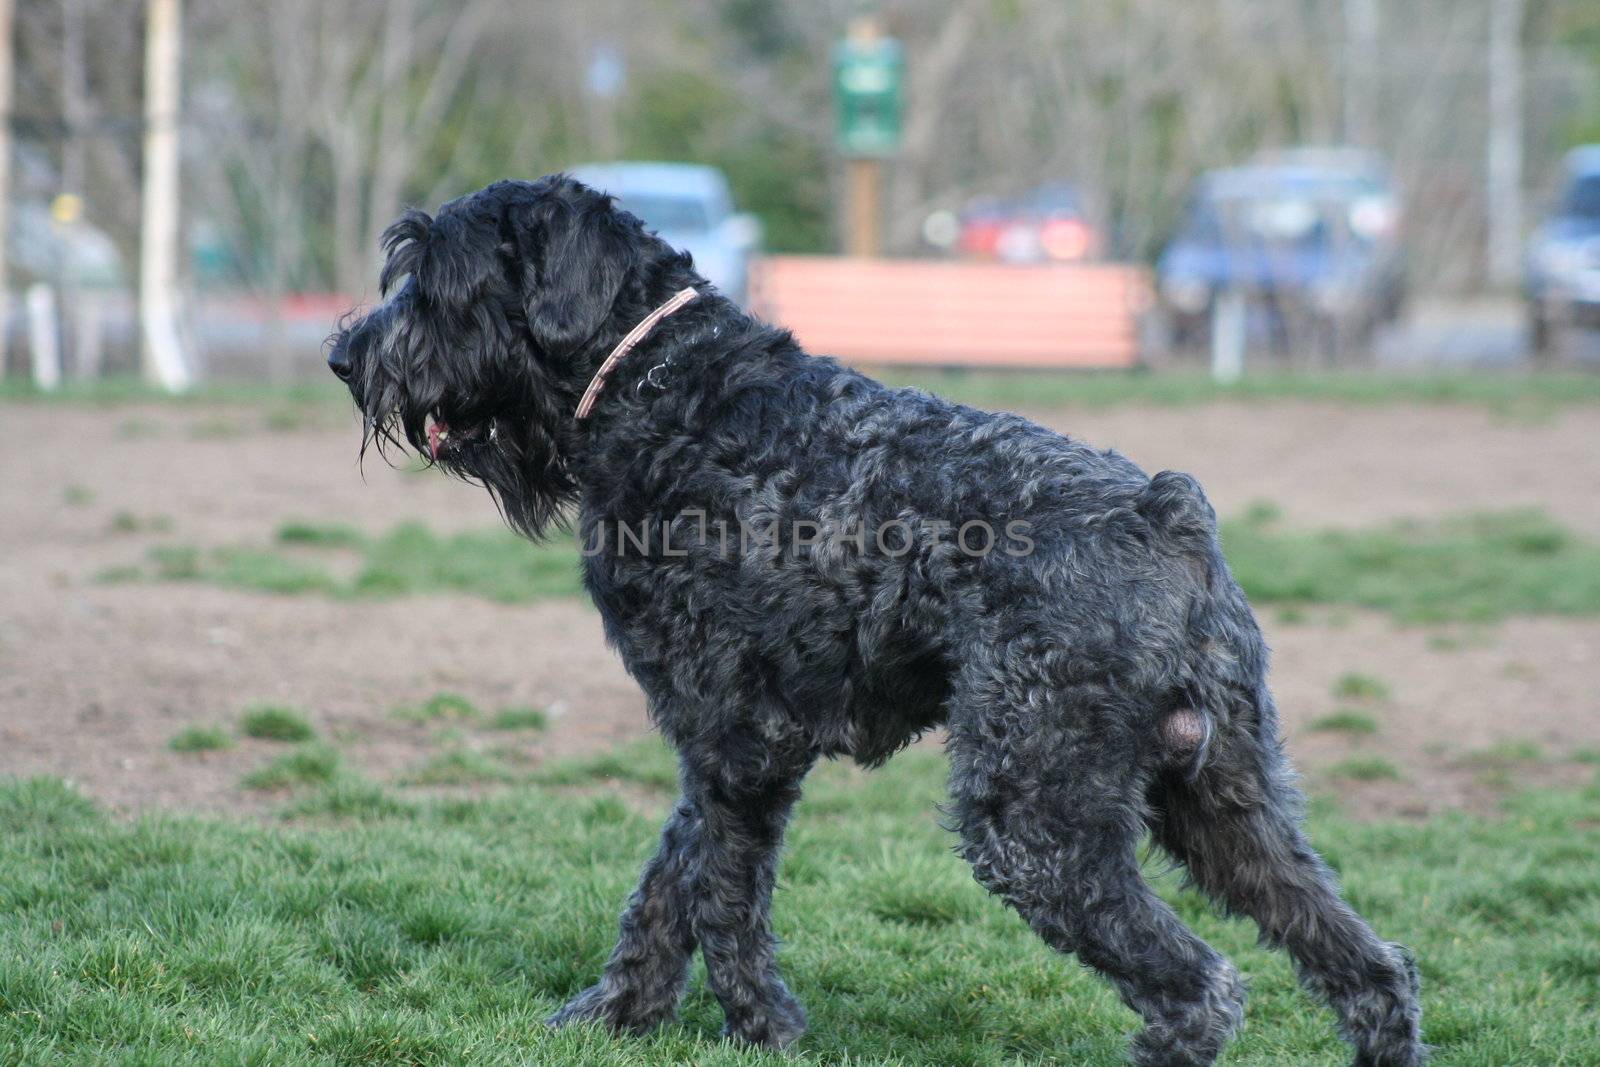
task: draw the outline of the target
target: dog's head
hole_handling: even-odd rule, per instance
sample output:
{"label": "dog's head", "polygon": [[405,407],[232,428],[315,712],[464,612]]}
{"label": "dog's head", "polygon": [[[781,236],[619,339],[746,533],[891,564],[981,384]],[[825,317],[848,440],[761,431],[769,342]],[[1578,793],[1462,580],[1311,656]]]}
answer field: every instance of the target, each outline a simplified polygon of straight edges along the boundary
{"label": "dog's head", "polygon": [[410,210],[384,232],[380,305],[344,324],[331,341],[328,365],[348,385],[365,419],[364,444],[410,446],[432,463],[488,487],[512,525],[533,537],[544,533],[576,491],[566,462],[576,401],[605,351],[660,299],[656,293],[689,270],[688,260],[646,231],[637,218],[613,206],[610,198],[562,175],[531,182],[502,181],[444,205],[435,217]]}

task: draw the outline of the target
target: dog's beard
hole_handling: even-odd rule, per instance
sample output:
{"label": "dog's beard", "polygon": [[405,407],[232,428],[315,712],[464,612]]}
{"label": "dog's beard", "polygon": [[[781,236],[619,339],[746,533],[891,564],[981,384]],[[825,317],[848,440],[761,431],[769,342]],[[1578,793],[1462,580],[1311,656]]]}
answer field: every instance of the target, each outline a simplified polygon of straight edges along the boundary
{"label": "dog's beard", "polygon": [[539,539],[567,525],[567,506],[575,499],[577,488],[565,461],[566,450],[557,438],[545,431],[546,424],[523,413],[513,418],[496,416],[444,438],[430,462],[448,472],[487,489],[508,524],[531,539]]}
{"label": "dog's beard", "polygon": [[569,464],[577,434],[572,421],[579,394],[594,370],[597,339],[626,292],[628,305],[649,304],[646,280],[651,271],[697,281],[687,257],[645,233],[637,218],[613,209],[608,198],[557,175],[537,183],[501,182],[444,206],[435,219],[416,211],[406,213],[383,234],[382,304],[353,327],[340,331],[329,362],[349,383],[368,424],[363,446],[417,452],[428,463],[486,487],[512,527],[535,539],[565,524],[565,512],[578,492]]}
{"label": "dog's beard", "polygon": [[395,453],[415,452],[426,464],[486,488],[509,525],[535,541],[567,527],[567,510],[578,489],[568,466],[571,398],[529,361],[510,380],[454,382],[425,362],[416,366],[409,380],[403,380],[376,361],[370,365],[360,394],[365,423],[361,454],[373,447],[392,466]]}

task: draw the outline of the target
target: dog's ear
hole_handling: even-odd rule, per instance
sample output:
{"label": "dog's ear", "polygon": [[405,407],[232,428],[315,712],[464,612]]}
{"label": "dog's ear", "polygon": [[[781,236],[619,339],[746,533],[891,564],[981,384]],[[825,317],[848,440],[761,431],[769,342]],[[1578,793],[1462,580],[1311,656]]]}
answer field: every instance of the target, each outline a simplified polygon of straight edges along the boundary
{"label": "dog's ear", "polygon": [[433,220],[427,213],[415,209],[409,209],[383,232],[381,239],[384,261],[380,277],[380,292],[386,297],[402,279],[414,275],[425,254]]}
{"label": "dog's ear", "polygon": [[511,222],[520,266],[527,321],[536,342],[548,356],[566,356],[595,334],[609,317],[622,286],[638,262],[637,235],[630,230],[627,218],[610,207],[609,198],[596,196],[588,203],[549,196],[521,210],[512,209]]}
{"label": "dog's ear", "polygon": [[408,210],[384,232],[382,239],[385,261],[380,280],[380,288],[386,295],[402,277],[410,276],[421,294],[441,305],[459,307],[469,304],[499,272],[499,260],[483,251],[498,242],[498,221],[493,211],[454,209],[461,201],[446,204],[435,219],[418,210]]}

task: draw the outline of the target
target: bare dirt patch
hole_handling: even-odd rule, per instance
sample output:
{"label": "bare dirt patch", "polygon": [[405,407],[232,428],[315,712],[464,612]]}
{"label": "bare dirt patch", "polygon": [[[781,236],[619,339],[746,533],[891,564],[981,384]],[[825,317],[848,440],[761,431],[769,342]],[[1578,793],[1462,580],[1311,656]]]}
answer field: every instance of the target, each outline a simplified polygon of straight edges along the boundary
{"label": "bare dirt patch", "polygon": [[[165,746],[184,726],[234,726],[245,706],[265,701],[300,708],[351,765],[380,780],[397,781],[445,745],[495,752],[522,768],[559,755],[596,752],[648,731],[642,698],[603,642],[597,615],[573,600],[510,606],[448,596],[376,601],[274,596],[182,583],[100,584],[95,574],[141,562],[152,546],[266,545],[282,522],[348,523],[375,535],[408,520],[445,532],[492,525],[493,509],[481,492],[434,475],[394,471],[369,458],[365,482],[356,469],[354,420],[318,407],[276,429],[249,405],[121,405],[105,408],[5,404],[0,415],[9,445],[0,455],[0,774],[64,775],[120,809],[264,810],[282,798],[239,788],[239,778],[281,751],[281,745],[240,738],[226,751],[179,755]],[[1291,625],[1269,610],[1262,621],[1277,652],[1274,680],[1291,750],[1316,788],[1365,814],[1422,814],[1448,807],[1489,808],[1509,788],[1593,777],[1574,756],[1600,750],[1600,620],[1514,619],[1485,629],[1405,629],[1378,615],[1320,610]],[[1361,407],[1288,402],[1030,413],[1042,421],[1102,446],[1116,447],[1150,469],[1172,467],[1196,473],[1224,515],[1268,499],[1296,526],[1342,526],[1532,506],[1593,537],[1600,535],[1600,412],[1576,407],[1530,424],[1468,407]],[[398,721],[392,711],[441,691],[458,693],[488,712],[521,704],[549,709],[549,730],[514,732]],[[1382,680],[1387,696],[1355,702],[1334,695],[1336,680],[1352,671]],[[1374,733],[1312,729],[1313,722],[1345,709],[1372,720]],[[1357,760],[1367,779],[1340,778]],[[1385,763],[1398,777],[1370,772]]]}
{"label": "bare dirt patch", "polygon": [[1231,402],[1171,408],[1135,407],[1077,411],[1032,411],[1026,413],[1048,426],[1102,447],[1120,450],[1149,470],[1185,470],[1199,479],[1221,515],[1237,515],[1254,501],[1269,501],[1281,508],[1288,524],[1306,527],[1361,527],[1399,519],[1540,507],[1559,523],[1600,538],[1600,407],[1578,406],[1537,418],[1512,417],[1477,407],[1446,405],[1365,405],[1285,400],[1277,403]]}

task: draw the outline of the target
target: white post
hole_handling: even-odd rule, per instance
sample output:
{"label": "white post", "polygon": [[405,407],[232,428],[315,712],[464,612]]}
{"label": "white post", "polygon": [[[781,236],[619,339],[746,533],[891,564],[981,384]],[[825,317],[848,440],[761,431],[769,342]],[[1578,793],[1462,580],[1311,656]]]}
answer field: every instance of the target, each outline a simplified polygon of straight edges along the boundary
{"label": "white post", "polygon": [[11,155],[11,107],[13,52],[12,46],[13,0],[0,0],[0,377],[4,376],[9,322],[9,297],[5,240],[8,230],[9,183]]}
{"label": "white post", "polygon": [[1213,303],[1211,327],[1211,372],[1214,380],[1225,384],[1237,381],[1243,374],[1246,337],[1246,309],[1242,294],[1235,290],[1224,290],[1216,295]]}
{"label": "white post", "polygon": [[71,306],[73,349],[72,372],[77,379],[94,380],[100,376],[104,358],[104,331],[103,298],[99,293],[80,287],[75,303]]}
{"label": "white post", "polygon": [[53,291],[46,283],[35,283],[27,288],[25,302],[33,381],[41,391],[50,392],[58,388],[61,382],[61,365],[56,304]]}
{"label": "white post", "polygon": [[1500,286],[1514,285],[1519,277],[1523,242],[1522,195],[1523,159],[1523,67],[1522,40],[1525,0],[1489,0],[1489,102],[1490,118],[1487,162],[1488,264],[1491,281]]}
{"label": "white post", "polygon": [[179,164],[178,144],[181,0],[149,0],[146,51],[144,169],[140,259],[139,300],[143,340],[143,364],[146,378],[171,392],[185,391],[192,383],[177,324]]}
{"label": "white post", "polygon": [[60,0],[62,27],[60,71],[61,113],[64,125],[59,192],[52,204],[53,221],[61,248],[55,281],[61,310],[60,331],[62,362],[76,369],[81,365],[77,309],[82,297],[81,275],[82,267],[78,260],[85,194],[89,105],[86,60],[86,0]]}

